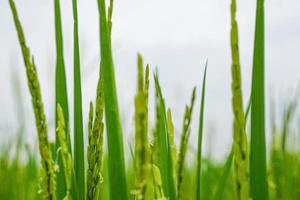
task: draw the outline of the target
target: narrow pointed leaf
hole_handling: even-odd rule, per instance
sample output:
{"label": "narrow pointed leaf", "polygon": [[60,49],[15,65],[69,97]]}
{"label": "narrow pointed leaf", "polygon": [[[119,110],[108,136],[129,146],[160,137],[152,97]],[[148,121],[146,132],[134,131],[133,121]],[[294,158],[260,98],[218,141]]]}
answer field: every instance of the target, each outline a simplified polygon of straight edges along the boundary
{"label": "narrow pointed leaf", "polygon": [[73,57],[74,61],[74,167],[77,185],[78,192],[80,199],[84,199],[85,177],[84,163],[84,150],[83,131],[82,108],[81,80],[80,67],[80,52],[79,48],[78,27],[77,1],[78,0],[73,0],[73,22],[74,28],[73,32],[74,40],[74,53]]}
{"label": "narrow pointed leaf", "polygon": [[98,0],[98,5],[100,21],[100,32],[101,66],[101,75],[103,78],[104,93],[105,115],[106,129],[107,135],[109,162],[109,177],[110,195],[110,199],[115,200],[127,200],[129,196],[128,196],[126,180],[125,175],[125,166],[123,144],[123,138],[118,107],[117,95],[113,62],[111,44],[110,33],[106,16],[106,9],[104,0]]}
{"label": "narrow pointed leaf", "polygon": [[214,200],[222,200],[223,194],[226,187],[226,184],[228,180],[232,167],[233,159],[233,152],[232,149],[227,159],[224,167],[222,176],[220,178],[217,188],[214,198]]}
{"label": "narrow pointed leaf", "polygon": [[[55,123],[57,128],[57,105],[61,105],[66,124],[65,131],[67,136],[67,140],[70,141],[69,128],[69,116],[68,107],[67,88],[65,68],[64,61],[63,42],[62,29],[61,19],[60,6],[60,0],[54,0],[55,22],[56,49],[56,62],[55,85],[55,114],[56,112],[55,119],[56,117]],[[60,169],[57,175],[57,183],[60,187],[57,187],[57,198],[60,199],[64,198],[66,191],[66,187],[63,163],[61,157],[57,158]],[[56,151],[59,147],[59,141],[56,136]],[[71,150],[71,146],[69,141],[69,150]]]}
{"label": "narrow pointed leaf", "polygon": [[196,191],[195,198],[196,200],[200,200],[201,196],[201,169],[202,151],[202,143],[203,135],[204,117],[205,96],[206,80],[206,75],[208,62],[206,65],[204,73],[202,88],[201,102],[200,111],[199,123],[198,138],[197,158],[196,179],[196,184],[195,193]]}
{"label": "narrow pointed leaf", "polygon": [[167,121],[165,105],[157,75],[154,75],[155,83],[155,85],[159,100],[159,109],[160,115],[159,113],[160,119],[159,117],[160,123],[159,129],[160,139],[160,158],[159,169],[160,169],[163,186],[164,192],[165,192],[165,196],[169,198],[171,200],[176,200],[177,198],[176,187],[173,174],[174,172],[172,160],[172,156],[168,135]]}
{"label": "narrow pointed leaf", "polygon": [[250,195],[252,199],[257,200],[263,200],[268,199],[268,187],[267,183],[266,160],[266,151],[265,128],[265,103],[264,66],[264,4],[264,0],[257,0],[256,20],[255,35],[254,49],[252,83],[252,98],[251,121],[251,136],[250,159]]}

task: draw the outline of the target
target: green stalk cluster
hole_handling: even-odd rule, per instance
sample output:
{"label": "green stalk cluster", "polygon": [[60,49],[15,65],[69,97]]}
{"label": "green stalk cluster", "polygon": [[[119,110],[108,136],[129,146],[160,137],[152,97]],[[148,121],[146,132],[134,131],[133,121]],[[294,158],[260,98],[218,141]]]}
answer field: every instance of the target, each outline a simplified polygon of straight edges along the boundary
{"label": "green stalk cluster", "polygon": [[148,111],[148,101],[149,79],[149,68],[147,65],[145,76],[144,75],[143,63],[142,56],[138,53],[138,83],[137,94],[135,97],[135,156],[136,178],[135,182],[136,192],[136,199],[145,199],[146,188],[147,178],[147,168],[150,162],[150,156],[148,153]]}
{"label": "green stalk cluster", "polygon": [[68,141],[66,137],[65,128],[65,122],[62,108],[59,104],[57,107],[57,118],[58,120],[57,125],[58,125],[56,130],[58,139],[59,140],[60,146],[59,150],[61,154],[62,162],[63,162],[66,187],[66,195],[64,198],[64,200],[72,200],[72,170],[73,172],[72,163],[72,157],[69,151],[68,145]]}
{"label": "green stalk cluster", "polygon": [[99,190],[100,184],[102,180],[101,172],[103,164],[103,133],[104,129],[103,116],[104,111],[103,88],[103,82],[101,78],[100,79],[97,89],[96,106],[95,115],[94,117],[93,105],[91,102],[90,105],[89,121],[88,130],[89,134],[88,139],[89,143],[87,153],[88,164],[87,179],[87,199],[90,200],[97,199],[99,194]]}
{"label": "green stalk cluster", "polygon": [[42,166],[41,173],[41,190],[43,199],[56,200],[56,185],[54,169],[54,164],[48,140],[48,132],[46,123],[46,119],[41,93],[40,85],[33,56],[31,56],[30,51],[26,44],[25,38],[20,20],[19,21],[17,10],[15,4],[13,0],[9,0],[10,7],[12,12],[15,25],[17,31],[18,37],[22,52],[25,66],[26,70],[28,84],[30,92],[32,99],[32,103],[34,111],[35,119],[39,142],[39,147],[41,159]]}
{"label": "green stalk cluster", "polygon": [[234,167],[234,174],[236,187],[237,199],[245,200],[249,198],[249,166],[248,146],[246,133],[245,128],[245,117],[243,108],[241,75],[240,62],[238,40],[238,28],[236,20],[236,1],[232,0],[231,5],[231,39],[232,61],[232,95],[233,93],[232,102],[232,106],[234,115],[233,132],[233,137]]}
{"label": "green stalk cluster", "polygon": [[183,175],[184,165],[186,154],[188,147],[188,142],[190,134],[190,129],[192,114],[194,106],[194,104],[196,96],[196,88],[194,88],[192,93],[190,105],[186,105],[183,122],[183,126],[180,143],[179,153],[177,163],[177,190],[180,198],[181,193],[180,191],[183,179]]}

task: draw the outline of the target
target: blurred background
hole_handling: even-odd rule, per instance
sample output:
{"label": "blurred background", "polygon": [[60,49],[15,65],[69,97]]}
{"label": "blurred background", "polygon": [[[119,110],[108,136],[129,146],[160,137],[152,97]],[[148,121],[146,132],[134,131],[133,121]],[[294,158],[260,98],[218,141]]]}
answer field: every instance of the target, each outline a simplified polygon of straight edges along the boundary
{"label": "blurred background", "polygon": [[[115,69],[118,91],[119,105],[126,145],[132,142],[134,128],[133,113],[137,71],[136,62],[137,51],[143,55],[145,63],[149,64],[152,71],[158,66],[163,91],[167,106],[172,109],[176,132],[176,140],[179,140],[185,106],[189,101],[193,86],[198,86],[197,95],[200,96],[201,82],[206,60],[208,60],[208,68],[205,115],[204,152],[217,160],[223,157],[228,153],[232,141],[231,76],[230,23],[230,1],[208,0],[166,0],[162,1],[156,0],[147,1],[135,0],[115,0],[112,37]],[[266,105],[267,121],[270,125],[270,105],[273,101],[276,108],[275,118],[278,122],[282,121],[281,116],[288,104],[297,97],[297,89],[300,78],[300,2],[296,0],[266,0],[266,70]],[[0,145],[7,143],[15,138],[18,132],[23,132],[26,142],[36,145],[36,133],[32,108],[26,80],[25,70],[8,1],[0,1]],[[16,0],[17,6],[28,44],[35,59],[41,84],[44,103],[48,121],[50,138],[54,139],[54,100],[55,46],[53,1],[39,0],[28,0],[24,1]],[[89,102],[95,99],[96,88],[99,72],[99,38],[97,0],[78,0],[79,24],[84,121],[86,125],[88,114]],[[238,16],[243,85],[244,107],[246,107],[250,94],[255,15],[255,1],[238,1]],[[72,8],[71,1],[61,1],[61,10],[63,23],[65,60],[67,74],[70,115],[73,116],[73,106],[72,102],[73,92],[73,38]],[[191,153],[196,143],[200,99],[198,97],[197,106],[193,115],[191,139]],[[150,103],[150,126],[154,121],[154,92],[152,79],[150,83],[152,85]],[[293,127],[295,131],[299,131],[300,116],[296,114]],[[268,136],[271,127],[267,126]]]}

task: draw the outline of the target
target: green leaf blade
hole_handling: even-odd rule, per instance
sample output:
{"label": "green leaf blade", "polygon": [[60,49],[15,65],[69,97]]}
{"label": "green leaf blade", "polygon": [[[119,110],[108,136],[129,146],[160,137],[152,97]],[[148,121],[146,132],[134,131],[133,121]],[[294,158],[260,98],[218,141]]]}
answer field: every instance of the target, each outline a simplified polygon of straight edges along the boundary
{"label": "green leaf blade", "polygon": [[251,134],[250,169],[250,195],[253,200],[262,199],[264,200],[269,198],[268,191],[267,179],[266,158],[265,126],[265,101],[264,68],[264,4],[264,0],[257,0],[256,22],[255,35],[254,49],[253,66],[252,89],[252,98],[251,121]]}
{"label": "green leaf blade", "polygon": [[214,200],[222,200],[223,194],[226,187],[226,184],[230,175],[231,170],[233,161],[233,152],[232,149],[226,161],[224,166],[223,173],[218,183],[217,189],[215,194],[214,196]]}
{"label": "green leaf blade", "polygon": [[74,38],[74,91],[74,168],[77,185],[78,192],[80,199],[84,199],[85,178],[84,157],[84,145],[83,130],[82,107],[81,79],[80,68],[80,57],[78,29],[78,23],[77,4],[77,0],[72,0],[73,8],[73,14],[74,28],[73,32]]}
{"label": "green leaf blade", "polygon": [[162,93],[157,74],[153,76],[155,80],[155,85],[159,100],[159,109],[158,109],[160,113],[159,116],[160,124],[159,128],[160,140],[159,148],[160,146],[160,159],[159,168],[161,172],[161,176],[163,185],[163,188],[165,192],[165,196],[169,198],[171,200],[177,200],[176,184],[175,183],[174,176],[174,172],[172,158],[172,153],[170,148],[169,137],[168,139],[169,133],[168,135],[167,121],[165,105]]}
{"label": "green leaf blade", "polygon": [[[64,61],[63,43],[62,26],[61,19],[60,4],[60,0],[54,0],[55,24],[56,48],[56,61],[55,84],[55,114],[56,112],[55,119],[55,125],[57,128],[57,105],[61,105],[66,124],[65,131],[67,136],[67,140],[70,141],[69,126],[69,117],[67,91],[66,75]],[[58,163],[61,169],[57,174],[57,183],[59,186],[57,189],[57,198],[60,199],[64,198],[66,191],[66,185],[64,177],[65,177],[64,172],[64,168],[62,160],[59,156],[58,158]],[[59,147],[59,141],[56,136],[56,151]],[[71,145],[69,141],[69,149],[71,153]]]}
{"label": "green leaf blade", "polygon": [[125,167],[122,132],[119,113],[118,106],[116,86],[115,79],[111,45],[110,33],[106,16],[106,9],[104,0],[98,0],[98,4],[100,21],[100,31],[101,67],[100,71],[103,78],[104,88],[105,119],[106,125],[107,135],[109,162],[109,177],[110,195],[110,199],[115,200],[127,200],[129,196],[128,195],[126,179],[125,172]]}
{"label": "green leaf blade", "polygon": [[198,138],[197,157],[197,164],[196,179],[195,198],[196,200],[200,200],[201,196],[201,169],[202,151],[202,145],[203,135],[204,117],[205,99],[206,80],[206,75],[208,62],[207,61],[206,65],[203,78],[202,92],[201,99],[200,114],[199,121]]}

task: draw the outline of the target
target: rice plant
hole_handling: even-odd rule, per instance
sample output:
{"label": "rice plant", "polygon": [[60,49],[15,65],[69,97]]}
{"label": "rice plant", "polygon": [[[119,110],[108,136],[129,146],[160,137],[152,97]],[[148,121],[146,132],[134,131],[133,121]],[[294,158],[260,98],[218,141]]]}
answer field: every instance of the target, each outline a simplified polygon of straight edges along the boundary
{"label": "rice plant", "polygon": [[251,127],[251,136],[250,159],[250,197],[254,199],[269,199],[267,180],[266,146],[265,137],[265,88],[264,83],[265,79],[264,66],[264,12],[264,0],[257,0],[256,23],[255,31],[254,52],[253,61],[252,88],[252,92]]}
{"label": "rice plant", "polygon": [[[235,199],[239,200],[282,199],[300,199],[300,164],[299,149],[290,148],[289,142],[296,141],[293,126],[297,109],[297,99],[292,99],[283,113],[282,122],[279,126],[276,121],[275,105],[272,104],[271,123],[271,144],[269,148],[266,144],[265,89],[264,6],[264,0],[257,0],[252,82],[250,99],[244,111],[242,87],[242,70],[240,58],[236,0],[231,0],[231,29],[230,34],[231,56],[231,79],[233,122],[233,139],[230,151],[222,161],[216,162],[203,153],[203,147],[210,132],[206,127],[206,93],[211,91],[207,84],[207,62],[203,74],[199,74],[201,93],[200,98],[196,99],[196,86],[192,92],[190,103],[185,108],[181,130],[179,135],[174,118],[177,109],[168,106],[158,74],[158,68],[151,74],[151,67],[145,63],[141,54],[137,54],[137,70],[136,93],[133,99],[134,114],[133,118],[134,140],[129,144],[130,151],[125,148],[123,131],[121,125],[112,46],[112,17],[114,9],[114,1],[110,0],[107,8],[104,0],[98,0],[100,57],[97,87],[94,100],[90,102],[87,126],[87,130],[84,129],[81,77],[81,57],[79,43],[79,32],[77,0],[72,0],[73,34],[74,116],[70,115],[68,102],[66,66],[64,60],[63,33],[62,18],[60,7],[60,0],[54,0],[54,13],[56,48],[55,83],[55,123],[55,141],[48,140],[48,130],[37,67],[27,44],[14,0],[8,0],[23,58],[28,86],[31,97],[39,148],[39,156],[24,142],[22,128],[16,140],[12,140],[7,146],[0,146],[0,182],[4,184],[0,188],[0,199],[91,200],[105,199],[118,200],[146,200]],[[199,101],[198,131],[192,131],[193,113]],[[251,118],[250,145],[246,135],[248,118]],[[149,119],[151,115],[150,102],[152,95],[154,96],[154,120]],[[71,131],[69,116],[74,118],[73,131]],[[198,142],[189,141],[195,134]],[[268,150],[270,154],[270,160],[266,155]],[[127,152],[129,159],[125,160]],[[151,87],[155,89],[151,94]]]}
{"label": "rice plant", "polygon": [[231,5],[231,38],[232,60],[232,91],[233,95],[232,100],[232,106],[234,115],[233,130],[233,142],[234,164],[234,170],[236,186],[237,199],[249,199],[249,170],[248,166],[249,161],[248,150],[248,143],[245,128],[245,117],[243,105],[241,73],[240,60],[238,41],[238,28],[236,20],[236,1],[232,0]]}
{"label": "rice plant", "polygon": [[42,166],[40,175],[41,179],[40,185],[43,198],[56,200],[56,182],[54,168],[54,164],[50,147],[48,139],[48,133],[46,121],[46,117],[44,111],[43,101],[42,101],[40,85],[35,64],[34,59],[30,52],[29,48],[27,47],[23,30],[21,23],[18,17],[17,9],[13,0],[10,0],[9,2],[17,32],[19,41],[21,48],[27,77],[28,85],[32,100],[32,104],[35,116],[37,130],[39,142],[39,148],[41,159]]}

